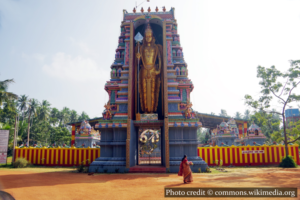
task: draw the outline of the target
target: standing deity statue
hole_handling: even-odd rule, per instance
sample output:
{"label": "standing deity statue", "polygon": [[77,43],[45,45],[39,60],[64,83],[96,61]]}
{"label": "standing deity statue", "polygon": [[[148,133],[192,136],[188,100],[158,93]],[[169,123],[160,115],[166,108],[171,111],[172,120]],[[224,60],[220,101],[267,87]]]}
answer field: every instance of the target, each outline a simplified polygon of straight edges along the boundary
{"label": "standing deity statue", "polygon": [[141,108],[144,113],[153,113],[157,110],[159,94],[161,81],[161,77],[162,55],[162,46],[158,44],[155,44],[155,39],[153,36],[153,31],[148,23],[144,36],[143,43],[140,47],[138,53],[138,45],[135,50],[137,59],[141,61],[141,68],[139,72],[139,92],[140,96]]}

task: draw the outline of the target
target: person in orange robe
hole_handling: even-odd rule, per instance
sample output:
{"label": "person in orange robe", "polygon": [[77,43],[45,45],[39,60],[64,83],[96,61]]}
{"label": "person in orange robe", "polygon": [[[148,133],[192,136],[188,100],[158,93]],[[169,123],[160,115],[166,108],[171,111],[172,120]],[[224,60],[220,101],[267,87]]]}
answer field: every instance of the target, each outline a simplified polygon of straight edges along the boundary
{"label": "person in orange robe", "polygon": [[185,154],[180,165],[179,169],[178,176],[183,176],[183,179],[184,183],[188,183],[193,181],[192,170],[191,172],[190,165],[194,164],[192,162],[188,162],[187,157]]}

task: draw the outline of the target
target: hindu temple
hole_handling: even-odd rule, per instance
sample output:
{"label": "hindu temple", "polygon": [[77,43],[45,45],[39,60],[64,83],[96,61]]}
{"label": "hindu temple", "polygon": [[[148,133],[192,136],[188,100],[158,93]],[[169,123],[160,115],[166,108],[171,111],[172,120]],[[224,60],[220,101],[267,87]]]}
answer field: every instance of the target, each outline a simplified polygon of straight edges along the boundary
{"label": "hindu temple", "polygon": [[252,123],[245,134],[242,141],[244,145],[263,145],[265,143],[266,139],[266,137],[262,132],[261,128],[258,126],[253,122]]}
{"label": "hindu temple", "polygon": [[217,128],[212,131],[211,142],[213,146],[219,145],[217,146],[229,146],[234,145],[235,140],[239,138],[239,133],[238,128],[234,119],[232,118],[226,123],[223,119],[223,121],[219,126],[218,124]]}
{"label": "hindu temple", "polygon": [[[146,11],[142,7],[139,13],[135,8],[130,13],[123,9],[123,19],[121,19],[120,34],[116,39],[118,43],[114,56],[114,62],[109,66],[111,70],[110,76],[104,87],[110,100],[105,104],[102,117],[89,120],[89,125],[76,123],[72,123],[72,145],[80,146],[84,140],[84,131],[99,131],[101,139],[97,144],[101,145],[100,157],[90,164],[89,172],[116,172],[133,171],[140,166],[157,167],[164,171],[177,172],[183,155],[186,154],[194,164],[191,168],[193,171],[206,170],[207,164],[198,156],[197,149],[198,144],[197,137],[197,131],[202,125],[191,106],[190,95],[194,87],[193,83],[188,77],[188,71],[187,64],[184,59],[183,49],[180,43],[180,37],[174,8],[168,11],[164,8],[160,11],[157,7],[153,10],[149,7]],[[87,147],[94,144],[94,139],[86,142]]]}

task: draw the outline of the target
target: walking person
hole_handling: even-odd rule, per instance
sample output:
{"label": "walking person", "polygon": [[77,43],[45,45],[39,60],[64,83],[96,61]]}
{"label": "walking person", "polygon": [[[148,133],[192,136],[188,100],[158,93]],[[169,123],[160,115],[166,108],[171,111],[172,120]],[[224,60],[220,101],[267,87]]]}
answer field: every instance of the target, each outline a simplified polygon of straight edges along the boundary
{"label": "walking person", "polygon": [[182,161],[179,168],[178,176],[183,176],[183,180],[185,184],[188,183],[189,183],[193,181],[192,172],[190,168],[190,165],[194,165],[193,164],[192,162],[188,162],[187,157],[185,154],[184,157],[183,156]]}

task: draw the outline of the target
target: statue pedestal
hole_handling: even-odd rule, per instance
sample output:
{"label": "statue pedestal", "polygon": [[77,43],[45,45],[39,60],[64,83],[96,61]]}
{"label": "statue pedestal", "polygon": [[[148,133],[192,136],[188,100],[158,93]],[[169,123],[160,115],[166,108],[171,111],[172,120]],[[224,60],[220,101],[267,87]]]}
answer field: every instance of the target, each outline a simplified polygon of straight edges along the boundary
{"label": "statue pedestal", "polygon": [[158,114],[157,113],[154,113],[150,114],[140,114],[140,120],[139,121],[155,120],[158,120]]}

